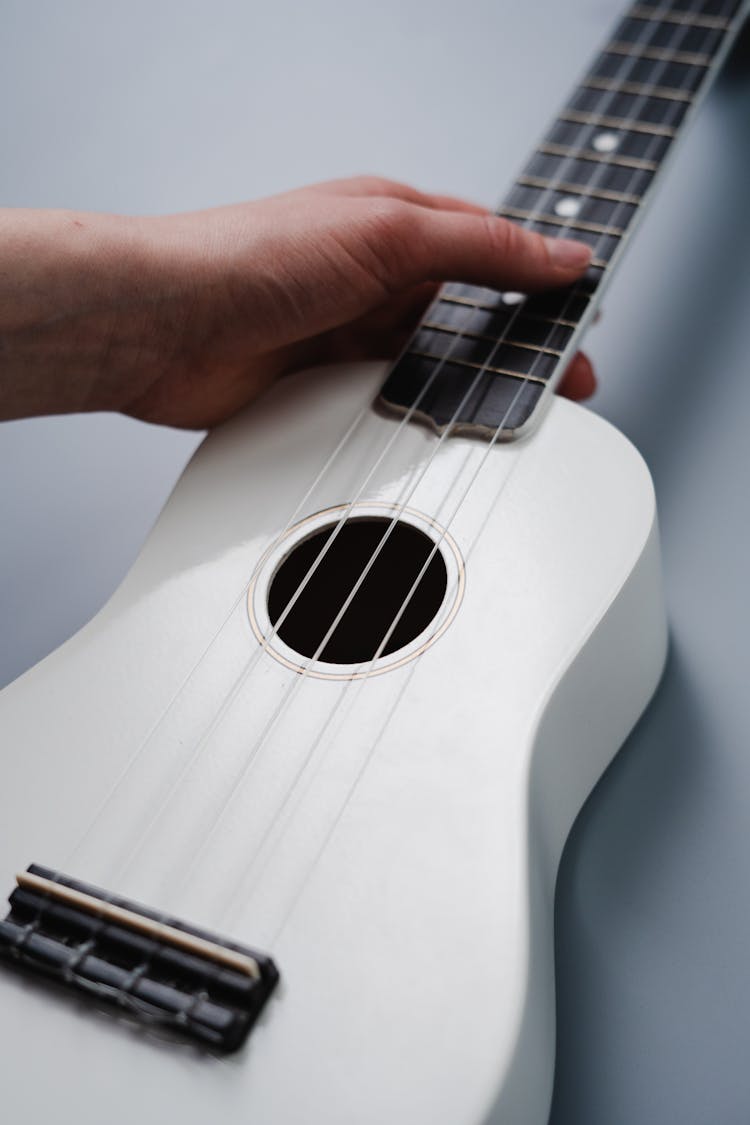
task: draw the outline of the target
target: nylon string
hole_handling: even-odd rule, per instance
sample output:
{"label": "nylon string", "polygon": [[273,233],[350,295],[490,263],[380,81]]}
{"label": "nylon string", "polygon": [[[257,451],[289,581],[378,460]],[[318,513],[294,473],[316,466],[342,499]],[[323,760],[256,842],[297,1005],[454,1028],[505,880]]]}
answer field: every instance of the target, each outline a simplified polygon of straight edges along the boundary
{"label": "nylon string", "polygon": [[[393,622],[388,630],[371,661],[364,679],[358,679],[355,699],[350,701],[349,712],[355,708],[357,699],[364,688],[366,680],[415,592],[424,573],[437,552],[453,520],[489,457],[492,449],[505,425],[506,417],[500,424],[486,450],[454,511],[409,591]],[[326,834],[323,844],[312,863],[300,887],[275,934],[273,941],[277,940],[293,908],[341,818],[395,710],[405,691],[405,684],[399,691],[395,702],[362,763],[333,823]],[[291,790],[285,797],[281,808],[263,835],[262,841],[249,863],[247,870],[250,874],[264,846],[278,822],[281,813],[292,796]],[[247,888],[248,877],[244,875],[240,887],[240,894],[236,896],[232,890],[233,907],[229,916],[238,914],[244,907],[246,903],[244,892]],[[475,537],[471,547],[465,554],[467,561],[481,535],[481,531],[491,517],[491,513],[501,494],[508,485],[510,476],[504,480],[494,499],[483,525]],[[634,115],[642,102],[658,84],[658,80],[666,65],[666,60],[658,69],[652,82],[648,84],[649,92],[641,95],[635,104]],[[315,744],[299,769],[293,784],[292,790],[298,785],[315,748]],[[409,682],[421,657],[417,657],[410,665],[407,680]],[[614,210],[611,222],[613,226],[620,208],[625,204],[621,201]],[[647,154],[657,144],[657,137],[648,142]],[[557,188],[550,186],[540,202]],[[681,28],[682,33],[678,38],[677,48],[687,29]],[[596,188],[596,179],[586,187]],[[505,416],[511,412],[514,404],[512,402]],[[266,862],[266,866],[272,860],[271,855]],[[604,116],[603,110],[596,115]],[[311,778],[308,787],[313,783]],[[319,762],[318,770],[322,767]]]}
{"label": "nylon string", "polygon": [[[230,792],[208,834],[204,839],[198,850],[194,855],[185,877],[182,882],[186,881],[188,875],[194,868],[198,857],[205,848],[208,842],[215,832],[230,803],[235,800],[240,788],[245,780],[261,746],[267,739],[273,726],[275,726],[283,712],[279,707],[274,717],[273,723],[268,725],[255,745],[238,781]],[[418,578],[407,595],[404,603],[398,613],[396,619],[389,629],[378,650],[372,659],[364,679],[358,681],[357,697],[364,686],[364,682],[370,674],[378,657],[409,602],[419,582]],[[361,580],[355,586],[349,598],[337,616],[318,650],[309,661],[301,677],[303,679],[316,661],[321,650],[334,630],[354,594],[361,584]],[[490,454],[490,450],[496,442],[515,403],[515,398],[507,410],[505,417],[498,428],[492,440],[488,445],[469,485],[469,489]],[[331,713],[322,730],[312,745],[301,766],[292,788],[295,786],[316,748],[323,734],[334,716],[334,708]],[[659,77],[663,71],[667,62],[663,62],[656,70],[656,74],[652,82],[648,84],[647,89],[635,103],[636,107],[633,112],[636,113],[638,108],[657,86]],[[302,686],[298,678],[293,684],[282,703],[282,707]],[[438,542],[433,547],[430,557],[424,564],[423,572],[437,551],[445,533],[442,533]],[[269,834],[273,829],[278,818],[276,816],[263,836],[260,847],[262,847]],[[601,169],[588,187],[594,189],[597,185],[597,176],[603,173],[605,169]],[[604,116],[609,99],[607,99],[597,115]],[[550,192],[556,190],[556,185],[552,185],[543,195],[542,202]],[[619,203],[613,214],[613,220],[617,215],[623,203]],[[526,221],[533,222],[535,217],[540,217],[545,212],[541,211]],[[285,806],[292,792],[283,797],[282,808]],[[568,304],[577,290],[576,286],[568,299]],[[649,144],[656,145],[656,137]],[[618,91],[612,91],[612,97],[616,96]],[[518,394],[522,389],[524,383],[520,384]],[[491,355],[485,366],[491,363]],[[457,511],[463,501],[465,495],[457,507]],[[250,862],[251,867],[255,860],[255,856]],[[453,422],[447,429],[448,433],[452,427]],[[626,69],[628,65],[627,61],[622,69]],[[461,406],[456,413],[460,414]],[[348,690],[348,685],[342,694]],[[682,35],[686,29],[682,28]],[[529,374],[533,374],[533,368]]]}
{"label": "nylon string", "polygon": [[[374,465],[369,471],[272,631],[246,664],[203,735],[202,735],[174,784],[151,819],[138,847],[129,853],[122,870],[127,870],[132,860],[140,851],[146,838],[197,760],[201,751],[213,736],[227,711],[235,700],[253,668],[271,643],[283,622],[347,520],[378,467],[412,418],[419,404],[444,365],[449,359],[470,325],[457,332],[446,352],[440,359],[429,379],[385,445]],[[469,389],[435,446],[432,454],[409,489],[405,500],[402,493],[399,510],[391,520],[387,531],[315,653],[309,660],[301,676],[295,677],[292,687],[284,695],[275,712],[254,744],[242,771],[186,871],[192,871],[199,857],[215,833],[229,805],[239,792],[261,748],[268,739],[297,693],[384,546],[387,539],[408,503],[409,499],[434,460],[445,439],[452,431],[464,405],[492,362],[492,358],[507,336],[515,319],[521,312],[523,304],[516,307],[502,334],[481,369],[472,381]],[[163,722],[188,685],[196,671],[246,595],[250,580],[245,585],[218,629],[132,757],[97,812],[92,823],[73,851],[78,853],[102,817],[122,782],[153,740]],[[433,556],[438,552],[445,533],[483,467],[485,465],[524,387],[533,374],[539,355],[534,360],[530,371],[519,383],[519,387],[500,424],[486,447],[473,474],[439,540],[433,547],[428,559],[369,664],[364,678],[358,680],[353,707],[375,664],[405,610]],[[369,404],[360,411],[291,515],[285,528],[287,532],[304,509],[307,501],[340,456],[369,411]],[[289,790],[285,796],[280,809],[273,817],[247,870],[251,870],[264,843],[277,824],[279,817],[292,796],[307,766],[335,715],[338,704],[335,705],[318,736],[313,743]],[[545,191],[528,219],[519,224],[525,226],[538,219],[543,221],[544,211],[540,208],[550,194],[564,182],[564,170],[576,158],[572,155],[564,160],[558,171],[558,176]],[[637,60],[633,56],[626,56],[614,80],[627,81],[627,71]],[[597,107],[596,116],[605,116],[606,108],[618,94],[616,89]],[[687,25],[677,25],[678,37],[670,49],[676,49],[690,28]],[[593,190],[597,186],[599,176],[605,174],[608,166],[605,162],[590,183],[584,186]],[[649,92],[657,87],[658,77],[666,65],[666,59],[657,70],[654,78],[648,85]],[[574,295],[581,291],[578,286],[572,286],[564,311],[567,310]],[[662,5],[652,18],[657,24],[660,12],[670,11],[670,4]],[[649,37],[636,41],[634,46],[647,46],[653,41]],[[651,94],[644,92],[635,103],[636,108]],[[374,744],[362,765],[362,773],[377,743]],[[614,225],[621,203],[613,213],[610,224]],[[337,824],[350,798],[348,795],[336,821]],[[413,661],[408,676],[409,681],[418,658]],[[546,343],[549,344],[554,327],[549,330]],[[561,233],[569,229],[570,224],[561,225]],[[351,791],[352,794],[361,774],[358,774]],[[467,456],[466,463],[474,453],[472,449]],[[613,257],[617,257],[621,248],[619,245]],[[583,200],[589,193],[578,193]],[[633,109],[631,116],[635,117],[638,108]],[[348,681],[342,698],[352,681]],[[655,137],[652,142],[654,146],[658,139]],[[438,295],[432,308],[440,299]],[[334,828],[326,837],[327,841]]]}
{"label": "nylon string", "polygon": [[[324,647],[384,546],[386,541],[406,507],[411,496],[437,455],[438,451],[451,432],[466,403],[491,363],[496,351],[511,328],[516,316],[520,314],[522,304],[515,309],[502,337],[497,342],[482,368],[471,382],[467,391],[448,425],[444,430],[431,455],[409,490],[406,498],[402,500],[400,508],[390,521],[386,534],[379,544],[363,573],[358,580],[322,641],[300,675],[296,677],[281,699],[271,718],[252,747],[239,777],[223,803],[217,816],[198,850],[202,849],[208,839],[215,833],[217,825],[224,816],[237,791],[247,776],[259,752],[300,689],[310,670],[317,661]],[[120,873],[127,871],[146,843],[150,833],[173,796],[175,791],[197,757],[197,751],[206,740],[202,739],[195,753],[159,808],[157,816],[152,818],[144,834],[136,847],[130,852]],[[519,387],[482,459],[482,465],[485,461],[501,432],[524,387],[534,372],[537,357],[526,377],[519,381]],[[546,191],[533,213],[522,225],[527,225],[545,214],[538,208],[553,190],[563,181],[565,168],[575,159],[571,156],[564,161],[559,171],[558,178]],[[635,64],[635,59],[626,55],[615,77],[621,81],[627,80],[628,73]],[[597,116],[604,116],[608,107],[618,95],[618,90],[612,90],[600,105]],[[604,164],[587,187],[596,188],[600,176],[605,174],[607,166]],[[575,285],[571,290],[565,306],[566,311],[575,294],[581,290]],[[311,577],[312,567],[295,594],[296,599]],[[433,379],[450,356],[450,348],[433,373]],[[343,525],[356,501],[355,500],[341,518],[337,530]],[[211,726],[212,734],[227,709],[222,707],[221,715]],[[188,871],[192,870],[198,853],[194,853],[188,865]],[[679,30],[677,47],[681,38],[688,29],[682,26]],[[662,63],[656,70],[656,77],[661,74],[666,64]],[[645,92],[636,103],[637,107],[649,94]],[[647,86],[649,91],[656,87],[656,79]],[[647,35],[643,41],[643,45],[650,43],[652,39]],[[411,408],[410,413],[415,411],[420,395]],[[569,228],[570,224],[566,223],[560,230],[563,231]],[[661,10],[667,11],[669,6],[665,5]],[[549,342],[553,328],[546,339]],[[270,637],[266,642],[265,648],[270,642]],[[454,342],[454,347],[458,341],[459,335]],[[365,681],[360,680],[360,688]],[[280,620],[275,631],[279,630]],[[438,549],[434,546],[433,553]]]}

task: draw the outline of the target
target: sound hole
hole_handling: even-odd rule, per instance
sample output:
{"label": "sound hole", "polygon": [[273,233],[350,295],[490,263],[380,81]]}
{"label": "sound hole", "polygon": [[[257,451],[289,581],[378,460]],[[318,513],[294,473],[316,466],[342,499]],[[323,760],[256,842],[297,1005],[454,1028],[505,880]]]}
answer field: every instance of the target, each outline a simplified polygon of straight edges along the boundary
{"label": "sound hole", "polygon": [[[397,522],[385,539],[391,521],[385,517],[348,520],[333,540],[314,573],[307,581],[308,573],[333,532],[335,525],[323,529],[297,545],[280,565],[269,587],[268,610],[272,624],[276,623],[304,581],[304,589],[277,630],[282,640],[298,653],[309,658],[314,656],[331,626],[381,543],[383,547],[317,659],[330,663],[359,664],[374,658],[435,546],[433,540],[409,523]],[[380,655],[389,655],[408,644],[430,624],[442,604],[447,584],[446,566],[439,549],[435,551]]]}

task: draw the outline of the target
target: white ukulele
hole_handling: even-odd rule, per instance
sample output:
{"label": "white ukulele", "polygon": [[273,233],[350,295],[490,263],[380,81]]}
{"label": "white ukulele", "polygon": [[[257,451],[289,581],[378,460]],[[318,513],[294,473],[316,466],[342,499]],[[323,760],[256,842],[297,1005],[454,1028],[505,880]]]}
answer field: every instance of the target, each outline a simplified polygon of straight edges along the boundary
{"label": "white ukulele", "polygon": [[0,796],[2,876],[13,893],[0,929],[0,1026],[3,1060],[2,1117],[11,1125],[160,1122],[272,1125],[466,1125],[543,1123],[549,1110],[554,1060],[553,895],[562,846],[583,801],[645,707],[659,679],[667,647],[654,494],[647,467],[624,437],[590,412],[552,394],[682,127],[709,87],[747,8],[734,0],[632,6],[514,184],[500,212],[535,230],[590,240],[595,260],[576,287],[531,298],[451,284],[443,288],[402,357],[387,374],[378,364],[297,374],[208,438],[188,467],[129,576],[96,619],[0,697],[4,782]]}

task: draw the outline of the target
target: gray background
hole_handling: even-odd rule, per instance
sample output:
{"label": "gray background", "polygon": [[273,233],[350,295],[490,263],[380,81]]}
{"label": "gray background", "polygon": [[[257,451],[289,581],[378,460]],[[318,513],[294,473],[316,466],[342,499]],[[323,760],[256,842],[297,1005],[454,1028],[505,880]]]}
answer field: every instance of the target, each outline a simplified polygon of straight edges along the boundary
{"label": "gray background", "polygon": [[[750,1121],[750,970],[750,900],[748,885],[750,767],[747,728],[748,431],[750,426],[750,228],[746,216],[750,170],[750,49],[746,46],[701,113],[607,298],[606,316],[587,341],[603,382],[592,406],[631,437],[651,465],[659,498],[673,647],[666,678],[650,710],[583,810],[565,853],[557,896],[558,1057],[553,1125],[741,1124]],[[517,3],[506,0],[409,0],[292,2],[140,0],[118,4],[82,0],[0,3],[0,203],[149,213],[207,206],[251,197],[326,177],[371,170],[493,203],[621,8],[617,0]],[[96,611],[126,571],[198,438],[105,415],[24,421],[0,426],[0,682],[7,682],[60,643]]]}

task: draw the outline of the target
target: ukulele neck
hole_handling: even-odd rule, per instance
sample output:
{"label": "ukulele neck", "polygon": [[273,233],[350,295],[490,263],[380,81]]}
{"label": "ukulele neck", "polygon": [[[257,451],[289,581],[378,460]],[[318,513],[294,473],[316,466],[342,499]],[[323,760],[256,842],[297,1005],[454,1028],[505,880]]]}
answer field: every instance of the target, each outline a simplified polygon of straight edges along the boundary
{"label": "ukulele neck", "polygon": [[454,283],[444,285],[383,385],[380,403],[400,414],[430,423],[437,431],[468,432],[499,441],[522,436],[534,426],[594,314],[602,292],[646,206],[669,154],[711,85],[748,9],[738,0],[675,0],[666,4],[632,4],[573,91],[500,205],[497,214],[548,237],[571,237],[592,246],[593,259],[584,277],[571,287],[531,296]]}

